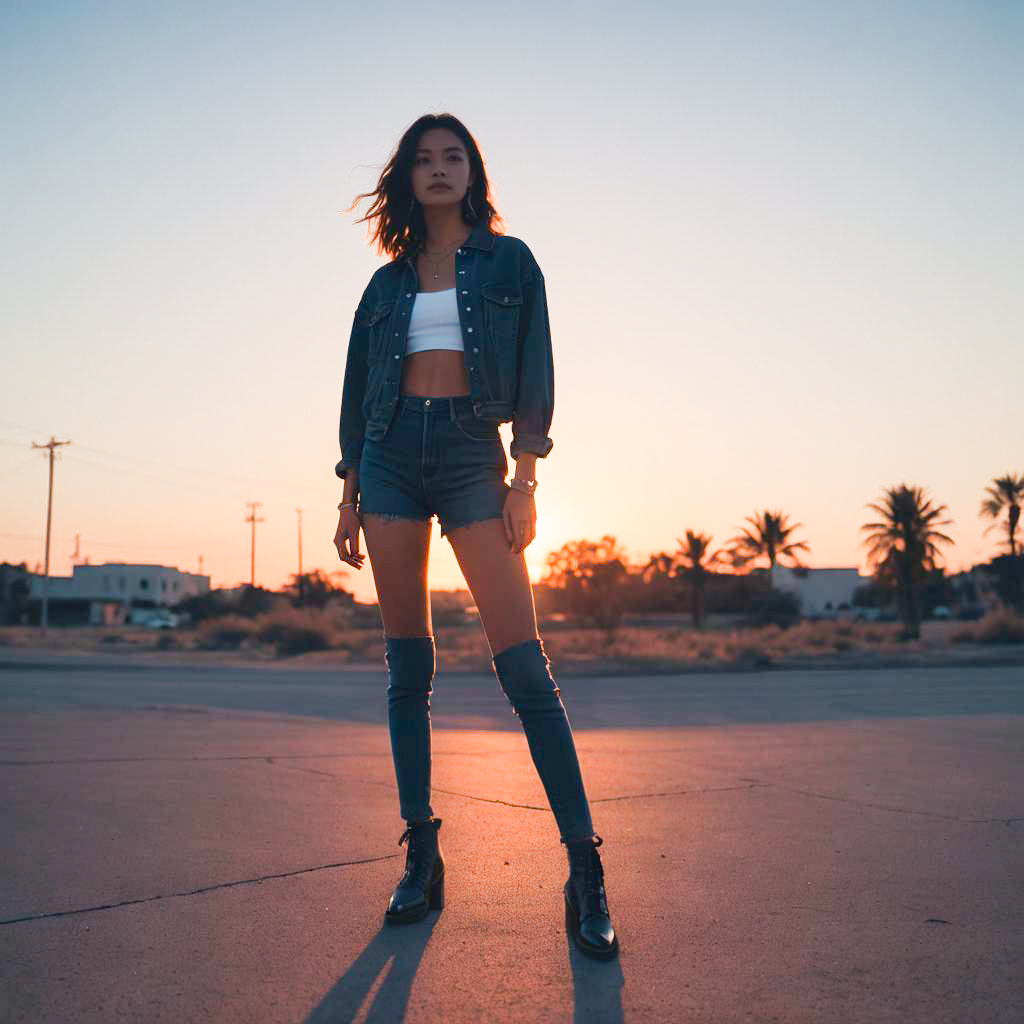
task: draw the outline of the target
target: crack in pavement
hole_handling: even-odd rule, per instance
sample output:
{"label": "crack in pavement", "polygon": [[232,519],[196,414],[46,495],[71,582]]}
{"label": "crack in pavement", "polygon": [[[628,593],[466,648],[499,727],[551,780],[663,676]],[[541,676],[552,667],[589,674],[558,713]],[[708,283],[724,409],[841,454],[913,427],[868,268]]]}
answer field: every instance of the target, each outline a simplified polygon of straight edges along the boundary
{"label": "crack in pavement", "polygon": [[32,921],[90,913],[138,904],[153,902],[164,899],[185,897],[238,886],[261,883],[265,881],[286,878],[330,869],[372,863],[403,856],[399,853],[326,864],[316,866],[209,885],[190,890],[174,892],[63,911],[38,913],[7,919],[0,919],[0,925],[10,925]]}
{"label": "crack in pavement", "polygon": [[[617,796],[590,798],[589,803],[594,804],[598,803],[647,798],[736,791],[756,788],[760,783],[747,781],[745,785],[722,787],[711,787],[696,789],[686,789],[645,793],[626,794]],[[359,779],[337,775],[336,773],[293,765],[278,765],[273,758],[266,758],[268,764],[296,771],[342,780],[347,783],[357,783],[380,786],[393,790],[397,788],[394,783],[377,780]],[[480,802],[492,803],[517,808],[551,812],[551,808],[547,806],[530,805],[496,798],[488,798],[472,794],[431,786],[432,793],[442,793]]]}

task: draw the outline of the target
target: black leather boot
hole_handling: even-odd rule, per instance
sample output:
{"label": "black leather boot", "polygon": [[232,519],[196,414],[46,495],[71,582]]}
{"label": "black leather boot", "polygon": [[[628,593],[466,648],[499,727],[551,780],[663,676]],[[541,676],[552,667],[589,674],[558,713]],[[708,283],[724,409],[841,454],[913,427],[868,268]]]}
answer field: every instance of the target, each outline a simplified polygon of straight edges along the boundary
{"label": "black leather boot", "polygon": [[425,917],[429,909],[442,909],[444,900],[444,882],[445,866],[438,833],[443,819],[433,817],[425,821],[410,824],[400,838],[399,846],[408,840],[408,845],[405,871],[398,885],[391,896],[385,916],[386,922],[394,924],[412,923]]}
{"label": "black leather boot", "polygon": [[586,955],[598,959],[611,959],[619,953],[619,943],[610,919],[604,883],[603,866],[597,849],[604,841],[599,835],[588,839],[573,841],[560,840],[567,846],[570,869],[570,875],[564,887],[566,910],[566,926],[576,945]]}

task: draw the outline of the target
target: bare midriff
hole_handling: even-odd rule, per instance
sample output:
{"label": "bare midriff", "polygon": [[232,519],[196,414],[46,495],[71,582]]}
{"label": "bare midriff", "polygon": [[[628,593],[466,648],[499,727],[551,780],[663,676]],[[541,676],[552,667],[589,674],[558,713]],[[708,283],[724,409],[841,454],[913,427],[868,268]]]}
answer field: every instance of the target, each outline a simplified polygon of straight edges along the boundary
{"label": "bare midriff", "polygon": [[434,396],[468,395],[470,391],[468,375],[464,363],[464,353],[460,350],[432,349],[406,355],[403,366],[400,390],[403,394]]}

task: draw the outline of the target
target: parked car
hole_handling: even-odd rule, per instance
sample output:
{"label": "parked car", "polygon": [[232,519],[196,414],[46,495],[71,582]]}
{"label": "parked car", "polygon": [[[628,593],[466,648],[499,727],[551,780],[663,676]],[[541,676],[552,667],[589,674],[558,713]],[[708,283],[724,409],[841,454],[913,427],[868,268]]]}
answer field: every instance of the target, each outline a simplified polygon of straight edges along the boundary
{"label": "parked car", "polygon": [[157,609],[141,613],[133,613],[132,619],[133,623],[149,628],[160,629],[176,628],[179,623],[179,615],[165,609]]}

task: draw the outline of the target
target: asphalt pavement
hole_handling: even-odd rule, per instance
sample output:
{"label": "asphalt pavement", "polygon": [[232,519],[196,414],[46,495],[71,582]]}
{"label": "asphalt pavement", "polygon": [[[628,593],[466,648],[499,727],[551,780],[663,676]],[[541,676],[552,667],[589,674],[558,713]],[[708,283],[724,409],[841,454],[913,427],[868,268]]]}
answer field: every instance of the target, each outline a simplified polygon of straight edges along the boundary
{"label": "asphalt pavement", "polygon": [[590,798],[621,955],[607,964],[580,955],[565,933],[562,897],[568,862],[520,727],[494,676],[441,672],[433,694],[433,802],[447,863],[446,908],[409,927],[387,927],[382,914],[405,859],[386,721],[384,670],[341,670],[140,664],[124,657],[100,660],[0,651],[0,851],[0,1021],[495,1022],[1014,1022],[1024,1016],[1024,667],[814,671],[559,678]]}

